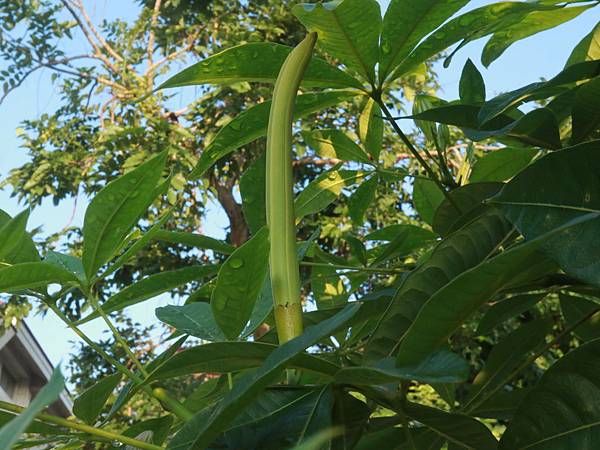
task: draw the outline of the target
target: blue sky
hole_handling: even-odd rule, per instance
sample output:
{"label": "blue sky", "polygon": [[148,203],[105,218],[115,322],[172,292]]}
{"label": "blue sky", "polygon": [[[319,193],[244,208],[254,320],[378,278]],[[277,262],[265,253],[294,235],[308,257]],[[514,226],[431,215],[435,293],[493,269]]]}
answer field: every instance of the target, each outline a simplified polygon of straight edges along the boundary
{"label": "blue sky", "polygon": [[[571,22],[518,43],[513,46],[487,69],[483,68],[479,59],[485,40],[481,40],[470,44],[455,56],[449,68],[436,67],[442,89],[439,95],[447,99],[458,98],[458,83],[461,71],[466,60],[469,56],[481,70],[487,86],[488,97],[538,80],[542,77],[548,78],[559,72],[573,47],[600,19],[600,8],[594,8]],[[16,131],[23,120],[37,117],[46,112],[52,112],[59,102],[58,96],[50,82],[48,74],[38,73],[30,78],[20,89],[8,97],[0,107],[0,140],[2,147],[0,154],[0,179],[4,178],[10,169],[22,165],[27,159],[26,151],[20,148],[20,144]],[[59,321],[51,315],[30,317],[27,322],[53,362],[67,361],[75,336]],[[56,232],[64,227],[74,211],[73,224],[82,225],[87,199],[81,196],[74,210],[74,200],[66,201],[55,208],[50,201],[34,210],[30,220],[30,228],[42,226],[44,233]],[[137,6],[133,0],[118,0],[119,8],[114,8],[117,0],[87,0],[86,4],[93,19],[97,22],[104,18],[112,18],[117,12],[120,18],[134,17]],[[146,324],[157,322],[154,316],[154,306],[167,303],[169,299],[161,298],[129,309],[134,319]],[[223,237],[224,214],[215,207],[210,214],[205,228],[207,233],[217,237]],[[15,198],[10,198],[10,190],[0,191],[0,207],[13,215],[23,209],[25,205],[19,205]],[[91,336],[99,337],[104,329],[98,320],[85,326],[84,330]],[[473,0],[464,10],[472,9],[493,2],[482,0]],[[83,43],[68,44],[75,50]],[[387,5],[387,1],[381,0],[383,6]]]}

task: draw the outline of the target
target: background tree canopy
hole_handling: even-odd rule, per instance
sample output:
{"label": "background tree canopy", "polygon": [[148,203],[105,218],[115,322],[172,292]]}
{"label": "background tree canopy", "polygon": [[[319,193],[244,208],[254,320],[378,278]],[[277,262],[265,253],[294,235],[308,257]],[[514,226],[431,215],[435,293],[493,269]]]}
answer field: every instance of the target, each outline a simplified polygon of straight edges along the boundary
{"label": "background tree canopy", "polygon": [[[23,123],[19,133],[30,160],[4,177],[1,184],[28,208],[51,198],[55,205],[83,194],[90,199],[83,227],[70,226],[48,237],[26,230],[28,210],[14,217],[0,213],[0,286],[5,327],[26,316],[32,304],[59,317],[87,342],[68,364],[78,397],[72,423],[61,423],[29,410],[0,430],[0,443],[11,446],[20,434],[9,430],[22,420],[22,431],[44,435],[51,448],[114,448],[113,441],[139,448],[371,448],[395,442],[396,448],[596,448],[600,410],[588,400],[598,397],[597,258],[599,88],[600,60],[596,27],[576,46],[562,71],[554,77],[492,97],[476,65],[468,60],[460,79],[460,99],[442,99],[432,63],[443,58],[445,64],[470,41],[487,38],[481,60],[486,67],[514,43],[596,9],[598,1],[495,2],[457,15],[469,1],[392,0],[384,15],[374,0],[346,0],[314,5],[295,2],[216,2],[173,0],[139,2],[139,17],[94,23],[81,0],[0,2],[1,100],[18,93],[23,82],[38,71],[49,71],[62,96],[59,108]],[[281,169],[268,166],[264,149],[274,85],[285,59],[309,30],[318,33],[317,45],[302,80],[293,118],[293,182],[295,230],[304,326],[315,325],[291,341],[278,343],[269,270],[269,232],[266,225],[265,184]],[[178,301],[155,312],[166,333],[159,343],[127,315],[126,308],[167,292]],[[229,222],[225,240],[205,236],[211,202],[221,206]],[[78,327],[92,320],[105,320],[113,335],[103,342],[92,342]],[[61,381],[57,374],[39,397],[48,404]],[[20,409],[0,403],[6,422]],[[172,88],[197,85],[193,95]],[[51,432],[30,428],[36,424],[52,427]]]}

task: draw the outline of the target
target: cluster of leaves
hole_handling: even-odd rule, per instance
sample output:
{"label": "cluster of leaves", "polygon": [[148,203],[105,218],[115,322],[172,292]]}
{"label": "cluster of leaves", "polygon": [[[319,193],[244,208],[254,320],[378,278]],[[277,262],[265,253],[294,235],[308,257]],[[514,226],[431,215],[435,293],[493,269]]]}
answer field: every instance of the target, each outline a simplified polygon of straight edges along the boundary
{"label": "cluster of leaves", "polygon": [[[459,100],[448,102],[429,95],[416,95],[411,116],[422,133],[418,148],[402,130],[392,112],[397,81],[452,45],[491,35],[483,54],[484,64],[495,60],[511,43],[574,18],[598,2],[507,2],[484,6],[454,17],[468,0],[429,1],[393,0],[383,17],[375,0],[345,0],[322,4],[297,4],[291,12],[310,31],[316,31],[328,59],[312,58],[294,112],[299,120],[329,107],[362,105],[356,119],[336,121],[332,113],[300,130],[308,152],[329,160],[326,171],[298,182],[295,212],[299,228],[298,254],[305,286],[305,301],[317,308],[304,314],[305,333],[278,346],[268,274],[268,233],[264,227],[264,159],[259,158],[244,170],[239,185],[249,240],[224,242],[196,233],[170,230],[171,210],[152,217],[144,232],[131,232],[151,207],[167,203],[178,169],[178,149],[168,148],[149,158],[97,191],[85,214],[80,257],[52,251],[40,256],[26,228],[27,214],[1,216],[0,291],[40,299],[117,371],[90,386],[75,402],[76,422],[38,413],[59,394],[63,383],[57,373],[27,411],[1,401],[5,426],[0,431],[0,444],[9,449],[23,432],[43,435],[54,448],[80,447],[93,441],[110,449],[114,441],[141,449],[250,448],[443,448],[591,448],[598,441],[600,364],[598,245],[595,240],[600,222],[598,136],[600,117],[597,102],[600,61],[596,28],[575,48],[564,70],[553,78],[487,99],[483,77],[469,60],[462,73]],[[191,85],[274,82],[290,47],[268,42],[236,45],[202,60],[160,85],[162,89]],[[175,330],[167,350],[156,356],[139,358],[108,315],[189,283],[201,284],[182,305],[158,308],[155,316]],[[246,146],[267,134],[269,100],[249,107],[221,127],[204,148],[187,179],[199,179],[229,173],[224,169]],[[104,292],[105,282],[154,240],[185,245],[223,255],[205,263],[157,271],[114,293]],[[409,179],[412,205],[421,220],[380,226],[378,217],[367,213],[382,191],[401,187]],[[110,431],[108,424],[138,394],[155,400],[165,415],[143,419],[123,431]],[[102,318],[127,358],[119,359],[84,335],[80,324]],[[76,291],[94,311],[74,321],[60,307],[60,299]],[[411,162],[386,159],[384,128],[394,130]],[[168,393],[166,381],[186,379],[195,374],[207,374],[191,393]],[[318,227],[322,215],[341,217],[338,234],[322,235]],[[466,147],[454,146],[450,125],[459,129]],[[202,344],[181,348],[190,336],[200,339]],[[525,113],[518,108],[528,101],[539,106]],[[104,406],[115,388],[119,393],[108,409]],[[23,440],[19,447],[39,445],[39,440]],[[59,291],[49,293],[49,284],[60,284]]]}

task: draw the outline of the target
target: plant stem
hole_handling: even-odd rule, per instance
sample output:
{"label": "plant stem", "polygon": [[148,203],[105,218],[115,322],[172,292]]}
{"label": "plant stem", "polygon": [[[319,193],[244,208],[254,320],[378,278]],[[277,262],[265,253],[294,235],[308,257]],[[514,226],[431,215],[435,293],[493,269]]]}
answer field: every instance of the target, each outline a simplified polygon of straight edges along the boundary
{"label": "plant stem", "polygon": [[143,391],[147,393],[150,397],[155,399],[170,411],[176,415],[182,420],[186,421],[194,415],[179,402],[171,396],[165,390],[159,397],[149,385],[145,384],[145,381],[134,372],[129,369],[107,353],[97,344],[92,340],[78,327],[71,322],[66,316],[56,305],[53,299],[49,299],[45,302],[53,312],[78,336],[100,355],[104,359],[115,367],[121,373],[140,386]]}
{"label": "plant stem", "polygon": [[402,273],[406,271],[399,269],[374,268],[358,266],[351,266],[339,265],[324,263],[320,263],[305,261],[300,262],[300,266],[306,266],[321,267],[337,269],[342,270],[350,270],[366,272],[381,273]]}
{"label": "plant stem", "polygon": [[145,379],[148,375],[148,374],[144,367],[135,355],[118,330],[112,323],[110,319],[103,310],[99,303],[94,295],[90,293],[87,297],[95,311],[100,315],[113,334],[116,340],[136,366]]}
{"label": "plant stem", "polygon": [[[117,441],[144,450],[162,450],[164,447],[159,446],[132,438],[83,424],[44,413],[40,413],[35,417],[40,421],[83,432],[87,434],[111,441]],[[6,402],[0,400],[0,409],[18,414],[23,412],[25,408]]]}
{"label": "plant stem", "polygon": [[450,204],[454,206],[457,211],[461,212],[461,210],[440,181],[438,177],[428,163],[424,159],[408,138],[400,128],[396,122],[382,99],[380,94],[376,94],[372,94],[374,99],[379,105],[382,111],[395,131],[409,150],[425,170],[429,176],[436,184]]}

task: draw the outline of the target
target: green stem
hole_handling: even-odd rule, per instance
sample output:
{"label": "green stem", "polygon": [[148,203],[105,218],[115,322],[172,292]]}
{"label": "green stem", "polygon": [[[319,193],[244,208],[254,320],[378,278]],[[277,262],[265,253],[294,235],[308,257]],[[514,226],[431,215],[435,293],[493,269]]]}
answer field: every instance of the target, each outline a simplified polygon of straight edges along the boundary
{"label": "green stem", "polygon": [[178,401],[171,396],[164,388],[158,387],[152,390],[153,396],[161,402],[167,409],[171,411],[181,419],[187,422],[193,417],[193,413],[190,411]]}
{"label": "green stem", "polygon": [[[159,446],[121,435],[70,420],[65,419],[44,413],[40,413],[35,417],[40,421],[83,432],[90,435],[99,437],[103,440],[116,441],[144,450],[162,450],[164,447]],[[25,408],[6,402],[0,400],[0,409],[18,414],[23,412]]]}
{"label": "green stem", "polygon": [[350,270],[366,272],[381,273],[391,273],[396,274],[405,272],[404,270],[398,269],[374,268],[358,266],[353,266],[339,265],[324,263],[318,263],[306,261],[302,261],[299,265],[304,266],[321,267],[337,269],[342,270]]}
{"label": "green stem", "polygon": [[436,184],[450,204],[454,206],[457,211],[461,212],[461,210],[445,188],[433,170],[420,154],[408,138],[400,128],[396,122],[379,94],[374,97],[374,99],[379,105],[395,132],[397,133],[403,142],[425,170],[429,176]]}

